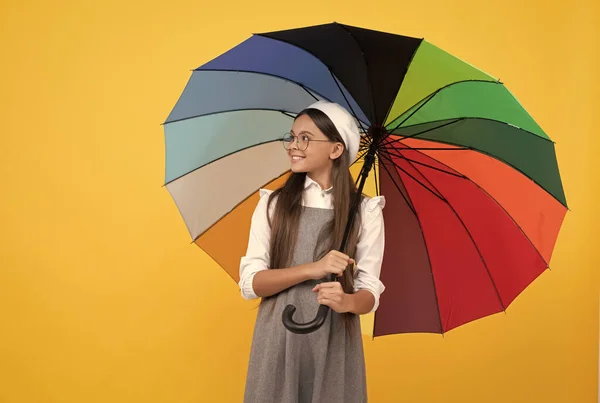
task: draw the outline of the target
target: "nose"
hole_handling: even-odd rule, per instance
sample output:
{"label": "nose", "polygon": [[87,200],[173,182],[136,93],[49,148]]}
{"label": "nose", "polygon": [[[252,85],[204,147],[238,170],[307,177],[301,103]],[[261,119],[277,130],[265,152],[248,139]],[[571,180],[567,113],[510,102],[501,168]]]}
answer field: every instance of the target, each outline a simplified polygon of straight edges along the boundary
{"label": "nose", "polygon": [[293,139],[289,148],[290,149],[294,149],[292,148],[299,149],[298,144],[299,140],[298,137],[293,137]]}

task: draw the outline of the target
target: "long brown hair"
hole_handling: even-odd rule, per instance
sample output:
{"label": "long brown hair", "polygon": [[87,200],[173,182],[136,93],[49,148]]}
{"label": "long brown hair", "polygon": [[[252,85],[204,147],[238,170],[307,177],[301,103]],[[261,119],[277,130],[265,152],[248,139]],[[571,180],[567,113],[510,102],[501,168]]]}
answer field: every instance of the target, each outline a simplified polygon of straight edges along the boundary
{"label": "long brown hair", "polygon": [[[268,212],[275,197],[278,197],[273,214],[273,221],[267,216],[271,229],[270,254],[270,268],[280,269],[288,267],[292,263],[293,249],[290,245],[296,245],[300,215],[302,207],[301,202],[306,177],[306,173],[296,173],[292,172],[287,181],[270,195],[267,208]],[[332,187],[332,197],[334,216],[332,220],[328,221],[319,235],[313,257],[315,262],[320,259],[333,249],[339,250],[350,213],[351,202],[357,191],[354,180],[350,173],[349,168],[351,161],[346,148],[341,156],[334,160],[331,173]],[[298,114],[296,118],[307,114],[326,137],[333,141],[344,142],[335,126],[326,114],[317,109],[305,109]],[[361,220],[360,207],[356,215],[347,241],[346,250],[342,252],[354,259],[356,248]],[[350,264],[344,271],[340,280],[344,293],[353,294],[354,278],[353,268]],[[349,320],[353,313],[346,313],[341,315],[341,323],[351,335],[350,329],[353,322]],[[321,247],[326,242],[327,248]]]}

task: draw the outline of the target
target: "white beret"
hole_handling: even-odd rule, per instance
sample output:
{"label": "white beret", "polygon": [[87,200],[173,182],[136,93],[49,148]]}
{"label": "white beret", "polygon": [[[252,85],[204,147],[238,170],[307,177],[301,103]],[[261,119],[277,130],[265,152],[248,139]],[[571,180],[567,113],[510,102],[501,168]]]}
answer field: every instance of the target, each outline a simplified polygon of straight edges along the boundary
{"label": "white beret", "polygon": [[322,100],[314,103],[307,108],[311,108],[320,110],[326,114],[333,123],[343,139],[350,156],[350,165],[355,161],[358,151],[360,143],[360,133],[355,118],[343,107],[336,103]]}

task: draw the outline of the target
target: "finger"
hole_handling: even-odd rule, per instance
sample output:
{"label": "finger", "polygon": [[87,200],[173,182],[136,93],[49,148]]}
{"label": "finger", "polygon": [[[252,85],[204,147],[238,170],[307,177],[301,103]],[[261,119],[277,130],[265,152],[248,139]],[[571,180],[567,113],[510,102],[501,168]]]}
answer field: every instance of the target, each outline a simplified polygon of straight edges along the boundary
{"label": "finger", "polygon": [[314,287],[313,287],[312,291],[315,292],[319,291],[320,288],[320,284],[318,284]]}
{"label": "finger", "polygon": [[318,298],[322,298],[332,300],[338,302],[342,301],[341,300],[341,294],[338,292],[326,292],[320,291],[317,297]]}
{"label": "finger", "polygon": [[341,297],[344,292],[340,289],[336,288],[332,288],[330,289],[326,289],[320,290],[319,295],[321,295],[328,298],[336,298]]}
{"label": "finger", "polygon": [[343,270],[338,268],[334,266],[330,266],[327,270],[328,272],[326,276],[329,280],[329,276],[333,274],[334,275],[337,277],[339,277],[343,275]]}
{"label": "finger", "polygon": [[349,265],[354,263],[354,259],[351,258],[347,256],[343,257],[340,257],[338,261],[345,267],[347,267]]}
{"label": "finger", "polygon": [[325,305],[329,307],[334,311],[337,312],[341,312],[341,308],[339,303],[329,300],[325,299],[321,301],[320,304]]}
{"label": "finger", "polygon": [[337,288],[341,289],[341,285],[339,282],[335,281],[331,282],[325,282],[319,283],[320,289],[326,289]]}
{"label": "finger", "polygon": [[334,256],[330,258],[329,264],[332,266],[337,267],[335,268],[340,267],[344,265],[344,260],[341,258],[337,256]]}
{"label": "finger", "polygon": [[330,299],[326,298],[318,298],[317,301],[319,304],[328,306],[332,308],[333,308],[335,304],[337,307],[337,303],[334,301]]}
{"label": "finger", "polygon": [[319,290],[318,294],[319,296],[324,295],[322,296],[329,295],[334,295],[339,294],[339,289],[337,288],[323,288]]}
{"label": "finger", "polygon": [[327,270],[330,274],[335,274],[339,276],[339,275],[343,274],[344,268],[343,266],[336,262],[335,262],[329,266]]}
{"label": "finger", "polygon": [[336,266],[340,268],[341,269],[345,269],[348,265],[348,264],[347,260],[346,260],[341,259],[336,261]]}
{"label": "finger", "polygon": [[343,269],[347,268],[348,264],[349,264],[347,260],[341,259],[337,259],[334,264],[337,267],[341,269]]}
{"label": "finger", "polygon": [[334,256],[346,261],[350,258],[348,255],[339,251],[332,251]]}
{"label": "finger", "polygon": [[343,253],[342,258],[346,265],[354,263],[354,259],[349,256],[349,255],[344,254]]}

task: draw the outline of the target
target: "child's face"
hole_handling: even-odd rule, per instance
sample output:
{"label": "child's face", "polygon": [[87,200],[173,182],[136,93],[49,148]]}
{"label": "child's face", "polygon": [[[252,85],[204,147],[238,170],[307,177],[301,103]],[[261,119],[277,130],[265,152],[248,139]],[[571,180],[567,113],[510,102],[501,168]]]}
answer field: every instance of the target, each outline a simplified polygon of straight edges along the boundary
{"label": "child's face", "polygon": [[[303,115],[295,120],[292,126],[291,133],[298,137],[298,141],[294,141],[287,150],[291,165],[292,172],[313,172],[318,171],[331,165],[333,161],[331,158],[336,149],[336,143],[329,141],[321,141],[324,140],[329,140],[318,128],[309,116]],[[308,139],[308,147],[304,150],[301,149],[305,139]],[[294,158],[296,155],[303,158]]]}

